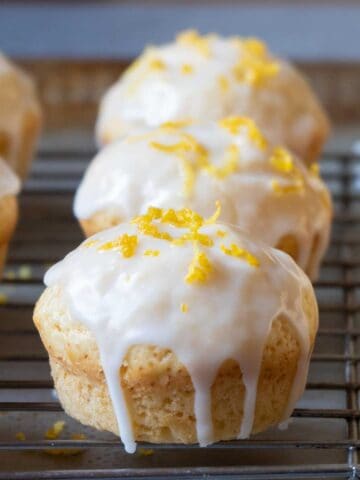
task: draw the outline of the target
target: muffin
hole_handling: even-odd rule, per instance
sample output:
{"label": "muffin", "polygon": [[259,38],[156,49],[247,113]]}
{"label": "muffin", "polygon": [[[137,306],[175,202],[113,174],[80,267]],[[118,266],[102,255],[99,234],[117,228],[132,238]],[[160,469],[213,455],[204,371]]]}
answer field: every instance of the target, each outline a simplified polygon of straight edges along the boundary
{"label": "muffin", "polygon": [[155,127],[165,122],[188,118],[199,120],[217,120],[222,117],[235,115],[248,116],[255,120],[272,142],[286,145],[308,164],[316,161],[329,132],[329,122],[318,100],[304,78],[290,63],[274,56],[260,40],[253,38],[241,38],[237,37],[223,38],[216,35],[200,36],[196,31],[188,31],[180,34],[174,43],[158,47],[148,47],[143,53],[108,91],[101,102],[96,131],[98,142],[102,145],[145,127]]}
{"label": "muffin", "polygon": [[17,174],[24,180],[28,172],[40,132],[41,126],[41,112],[39,102],[37,98],[33,82],[24,72],[10,62],[0,52],[0,154]]}
{"label": "muffin", "polygon": [[251,119],[244,117],[228,117],[216,122],[169,122],[156,129],[115,142],[102,150],[90,165],[75,197],[74,211],[86,234],[90,235],[124,221],[129,221],[134,215],[145,212],[149,205],[174,208],[188,207],[205,216],[209,215],[216,199],[224,206],[221,221],[238,226],[256,239],[286,251],[314,280],[317,276],[320,263],[328,244],[332,210],[329,193],[313,165],[309,169],[284,147],[271,145]]}
{"label": "muffin", "polygon": [[0,157],[0,226],[1,224],[0,233],[0,279],[1,277],[6,258],[9,243],[16,226],[18,214],[17,200],[16,196],[20,188],[20,183],[16,175],[11,170],[4,161]]}
{"label": "muffin", "polygon": [[85,424],[120,435],[128,452],[135,451],[135,441],[194,443],[204,446],[216,441],[246,437],[287,419],[304,389],[310,357],[318,324],[317,306],[310,280],[287,254],[255,242],[240,231],[216,222],[220,208],[207,220],[189,209],[167,210],[151,207],[146,213],[135,218],[130,222],[99,233],[83,243],[45,275],[47,288],[36,305],[34,321],[49,354],[52,373],[59,398],[66,412]]}

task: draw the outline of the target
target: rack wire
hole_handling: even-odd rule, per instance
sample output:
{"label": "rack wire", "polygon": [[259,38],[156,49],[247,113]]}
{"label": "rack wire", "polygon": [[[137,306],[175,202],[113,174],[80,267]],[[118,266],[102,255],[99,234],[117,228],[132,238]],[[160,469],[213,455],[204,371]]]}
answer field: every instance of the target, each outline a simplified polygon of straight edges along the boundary
{"label": "rack wire", "polygon": [[[320,310],[320,329],[311,364],[309,379],[304,397],[299,403],[287,431],[274,429],[245,441],[222,442],[203,449],[194,446],[172,445],[140,445],[136,455],[127,455],[117,437],[84,427],[64,414],[54,392],[46,355],[32,323],[32,309],[43,288],[42,277],[49,265],[61,258],[82,240],[82,235],[72,215],[72,203],[74,191],[89,160],[95,152],[81,140],[59,147],[63,143],[55,138],[40,150],[31,175],[20,197],[21,220],[11,246],[4,280],[0,288],[0,480],[147,478],[215,478],[238,479],[359,478],[358,452],[360,445],[358,424],[360,416],[358,399],[360,388],[359,372],[360,354],[360,157],[347,153],[327,153],[321,163],[322,173],[332,192],[335,205],[335,217],[331,244],[316,289]],[[58,439],[44,439],[44,433],[57,420],[65,420],[66,426]],[[85,435],[79,439],[72,438],[73,433]]]}

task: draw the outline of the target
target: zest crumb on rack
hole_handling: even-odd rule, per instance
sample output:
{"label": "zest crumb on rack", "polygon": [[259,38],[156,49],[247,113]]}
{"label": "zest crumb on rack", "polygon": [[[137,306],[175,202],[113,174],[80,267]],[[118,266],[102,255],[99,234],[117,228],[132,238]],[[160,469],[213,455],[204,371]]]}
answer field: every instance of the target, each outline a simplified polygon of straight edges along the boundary
{"label": "zest crumb on rack", "polygon": [[15,438],[19,441],[24,441],[26,440],[26,436],[24,432],[18,432],[15,434]]}
{"label": "zest crumb on rack", "polygon": [[63,421],[57,421],[47,430],[45,434],[45,438],[51,440],[57,439],[61,434],[64,428],[65,424],[65,422]]}
{"label": "zest crumb on rack", "polygon": [[154,450],[152,449],[138,448],[138,454],[141,456],[146,456],[144,457],[151,456],[154,454]]}
{"label": "zest crumb on rack", "polygon": [[8,300],[8,296],[4,293],[1,293],[0,291],[0,305],[4,305],[6,304]]}

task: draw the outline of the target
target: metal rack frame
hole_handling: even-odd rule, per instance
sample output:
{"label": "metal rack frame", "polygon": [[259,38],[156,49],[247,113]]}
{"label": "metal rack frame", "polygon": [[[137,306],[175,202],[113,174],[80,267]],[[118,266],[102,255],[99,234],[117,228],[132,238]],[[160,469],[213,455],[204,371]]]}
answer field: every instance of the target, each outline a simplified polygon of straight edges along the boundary
{"label": "metal rack frame", "polygon": [[[320,309],[320,331],[312,362],[313,371],[307,386],[308,403],[294,411],[296,427],[285,433],[271,432],[250,440],[226,442],[201,449],[195,446],[171,445],[139,445],[153,450],[153,455],[126,456],[116,437],[89,430],[89,437],[82,440],[61,439],[45,440],[37,432],[40,415],[55,419],[64,414],[52,390],[53,386],[47,366],[47,356],[41,345],[31,319],[33,305],[42,289],[42,278],[48,264],[59,259],[81,241],[81,233],[70,211],[74,190],[89,159],[94,153],[91,148],[59,148],[50,145],[40,151],[31,176],[21,195],[20,202],[22,217],[11,247],[4,281],[0,286],[0,293],[7,295],[7,302],[0,306],[0,480],[147,478],[243,478],[250,479],[343,478],[354,479],[359,477],[358,451],[360,444],[358,424],[360,416],[358,397],[360,386],[357,370],[360,363],[360,219],[360,157],[346,153],[325,155],[321,163],[323,175],[333,192],[335,215],[332,241],[320,279],[316,286]],[[83,449],[87,456],[68,457],[64,456],[44,457],[41,451],[60,449]],[[28,428],[26,441],[16,441],[12,424],[22,426],[22,422]],[[21,275],[21,267],[25,263],[27,267],[26,275]],[[333,434],[329,426],[332,422],[337,425]],[[328,399],[335,397],[335,407]],[[103,456],[111,451],[111,458]]]}

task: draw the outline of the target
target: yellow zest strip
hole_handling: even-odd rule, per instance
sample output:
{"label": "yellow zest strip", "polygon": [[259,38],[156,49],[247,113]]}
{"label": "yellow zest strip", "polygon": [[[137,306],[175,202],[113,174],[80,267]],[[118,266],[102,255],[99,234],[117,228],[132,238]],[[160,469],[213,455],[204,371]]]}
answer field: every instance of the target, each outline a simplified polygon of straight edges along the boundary
{"label": "yellow zest strip", "polygon": [[224,75],[220,75],[218,78],[218,83],[221,90],[224,93],[228,92],[229,88],[229,81]]}
{"label": "yellow zest strip", "polygon": [[166,65],[161,59],[157,58],[152,58],[149,63],[149,67],[153,70],[155,70],[162,71],[166,69]]}
{"label": "yellow zest strip", "polygon": [[90,239],[83,243],[83,247],[89,248],[94,246],[99,243],[99,240],[95,239]]}
{"label": "yellow zest strip", "polygon": [[263,150],[267,147],[267,142],[259,129],[256,124],[253,120],[247,117],[232,116],[230,117],[226,117],[219,121],[219,125],[223,128],[227,129],[232,135],[239,135],[241,128],[246,128],[250,139],[257,147]]}
{"label": "yellow zest strip", "polygon": [[213,215],[204,221],[204,224],[207,225],[216,223],[216,222],[220,216],[221,212],[221,205],[220,201],[216,201],[215,205],[216,207],[216,209]]}
{"label": "yellow zest strip", "polygon": [[317,163],[312,163],[309,167],[309,172],[318,177],[320,176],[320,171],[319,164]]}
{"label": "yellow zest strip", "polygon": [[292,156],[289,151],[284,148],[280,147],[275,147],[270,158],[270,163],[274,168],[280,172],[285,173],[290,173],[294,171],[294,165]]}
{"label": "yellow zest strip", "polygon": [[203,37],[195,30],[187,30],[180,33],[176,38],[177,43],[181,45],[188,46],[192,47],[199,51],[203,56],[208,57],[210,56],[210,49],[207,37]]}
{"label": "yellow zest strip", "polygon": [[45,438],[51,440],[57,439],[59,437],[63,430],[65,425],[65,422],[63,421],[58,421],[54,423],[51,428],[49,428],[45,434]]}
{"label": "yellow zest strip", "polygon": [[192,74],[194,70],[193,66],[189,64],[183,64],[181,68],[181,73],[185,75]]}
{"label": "yellow zest strip", "polygon": [[154,450],[152,449],[139,448],[138,451],[139,455],[142,456],[146,457],[148,456],[152,456],[154,454]]}
{"label": "yellow zest strip", "polygon": [[220,167],[210,164],[205,167],[205,171],[212,175],[218,179],[223,179],[233,174],[238,170],[239,162],[239,150],[237,146],[233,144],[228,147],[225,153],[224,164]]}
{"label": "yellow zest strip", "polygon": [[187,313],[189,309],[188,305],[186,303],[182,303],[180,307],[182,313]]}
{"label": "yellow zest strip", "polygon": [[24,441],[26,440],[26,436],[24,432],[18,432],[15,434],[15,438],[19,441]]}
{"label": "yellow zest strip", "polygon": [[192,120],[180,120],[178,121],[171,121],[165,122],[160,125],[160,128],[169,129],[181,129],[185,127],[190,126],[192,122]]}
{"label": "yellow zest strip", "polygon": [[201,284],[206,282],[211,274],[213,269],[212,265],[209,260],[205,253],[201,252],[195,253],[195,255],[189,267],[188,272],[185,278],[185,281],[190,284],[197,283]]}
{"label": "yellow zest strip", "polygon": [[220,229],[216,231],[216,235],[221,238],[223,238],[227,236],[227,232],[223,230],[220,230]]}
{"label": "yellow zest strip", "polygon": [[152,256],[156,257],[160,255],[160,251],[158,250],[152,250],[148,249],[150,250],[145,250],[144,252],[144,256]]}
{"label": "yellow zest strip", "polygon": [[259,40],[254,38],[248,38],[250,39],[242,40],[238,39],[237,44],[240,51],[240,57],[238,63],[234,66],[233,71],[235,77],[238,81],[247,83],[253,86],[260,86],[268,79],[278,74],[280,68],[279,63],[269,58],[267,49],[265,44]]}
{"label": "yellow zest strip", "polygon": [[304,186],[303,181],[299,180],[297,180],[294,182],[290,184],[284,185],[282,185],[275,179],[271,181],[272,190],[273,189],[275,193],[280,194],[299,193],[303,191],[304,190]]}
{"label": "yellow zest strip", "polygon": [[224,245],[221,245],[221,250],[227,255],[242,259],[246,261],[250,266],[257,267],[260,265],[259,260],[253,255],[251,253],[235,244],[231,244],[229,248]]}
{"label": "yellow zest strip", "polygon": [[122,235],[114,240],[106,242],[98,248],[99,251],[116,250],[120,251],[124,258],[129,258],[133,256],[136,252],[138,244],[138,239],[136,235],[130,235],[126,234]]}

